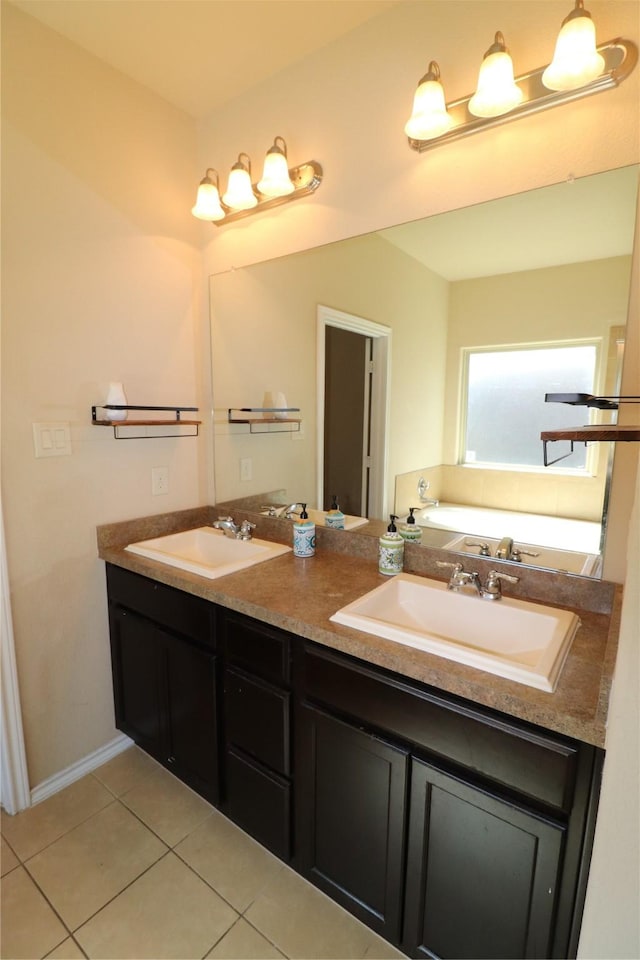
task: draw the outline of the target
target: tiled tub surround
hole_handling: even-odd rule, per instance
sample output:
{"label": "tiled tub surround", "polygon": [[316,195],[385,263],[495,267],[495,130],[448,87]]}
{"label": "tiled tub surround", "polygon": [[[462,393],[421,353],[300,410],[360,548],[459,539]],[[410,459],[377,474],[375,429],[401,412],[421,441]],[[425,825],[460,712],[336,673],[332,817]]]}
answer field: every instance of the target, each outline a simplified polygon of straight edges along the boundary
{"label": "tiled tub surround", "polygon": [[[332,613],[385,581],[377,569],[377,539],[385,524],[374,520],[355,533],[318,528],[316,556],[303,561],[290,554],[214,581],[130,554],[123,549],[128,543],[207,524],[232,507],[235,520],[257,518],[235,505],[225,504],[100,526],[98,530],[99,556],[106,561],[337,650],[473,702],[603,748],[610,688],[616,654],[622,591],[615,584],[540,570],[518,569],[519,582],[505,590],[509,595],[573,609],[582,620],[554,694],[547,693],[330,622]],[[445,580],[436,560],[457,560],[460,556],[425,546],[405,546],[405,571]],[[260,517],[256,534],[263,539],[289,543],[292,534],[291,521]],[[483,579],[491,568],[503,566],[498,560],[472,557],[465,564],[468,569],[478,570]],[[507,572],[513,572],[513,564],[503,564]]]}

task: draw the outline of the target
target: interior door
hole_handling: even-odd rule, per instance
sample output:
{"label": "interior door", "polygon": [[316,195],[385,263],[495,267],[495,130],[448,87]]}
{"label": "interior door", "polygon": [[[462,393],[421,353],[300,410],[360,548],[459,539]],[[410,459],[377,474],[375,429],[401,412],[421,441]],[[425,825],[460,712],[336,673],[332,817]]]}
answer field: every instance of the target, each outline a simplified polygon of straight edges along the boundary
{"label": "interior door", "polygon": [[325,380],[323,509],[329,509],[334,494],[343,512],[354,515],[368,516],[371,377],[370,371],[371,339],[359,333],[328,325],[325,334]]}

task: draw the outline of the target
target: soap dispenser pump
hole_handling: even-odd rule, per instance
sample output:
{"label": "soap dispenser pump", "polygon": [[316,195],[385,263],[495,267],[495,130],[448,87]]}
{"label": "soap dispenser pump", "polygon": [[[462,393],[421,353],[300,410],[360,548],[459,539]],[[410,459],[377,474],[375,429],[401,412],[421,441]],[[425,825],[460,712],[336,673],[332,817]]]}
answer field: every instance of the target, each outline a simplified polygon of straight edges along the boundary
{"label": "soap dispenser pump", "polygon": [[333,494],[331,506],[325,517],[325,526],[337,529],[345,529],[345,517],[338,504],[336,495]]}
{"label": "soap dispenser pump", "polygon": [[409,507],[409,514],[406,519],[405,523],[400,526],[399,532],[405,542],[418,543],[421,541],[422,535],[421,527],[417,524],[414,515],[414,511],[418,508],[414,507]]}
{"label": "soap dispenser pump", "polygon": [[385,575],[392,576],[402,572],[403,567],[404,547],[404,540],[397,530],[395,523],[397,516],[392,514],[390,520],[386,533],[381,536],[379,540],[379,572]]}
{"label": "soap dispenser pump", "polygon": [[302,508],[300,515],[300,519],[294,522],[293,527],[293,550],[294,556],[304,558],[313,557],[315,553],[316,533],[315,523],[309,517],[306,510],[306,503],[299,503]]}

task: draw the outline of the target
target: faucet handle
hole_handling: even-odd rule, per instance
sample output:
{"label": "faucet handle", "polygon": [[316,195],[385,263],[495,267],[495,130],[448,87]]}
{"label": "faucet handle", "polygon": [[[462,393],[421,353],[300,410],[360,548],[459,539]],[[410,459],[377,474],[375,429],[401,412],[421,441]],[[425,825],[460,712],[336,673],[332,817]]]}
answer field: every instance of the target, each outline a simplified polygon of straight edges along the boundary
{"label": "faucet handle", "polygon": [[511,559],[517,562],[521,561],[522,556],[537,557],[540,555],[539,552],[530,551],[515,547],[513,550]]}
{"label": "faucet handle", "polygon": [[486,542],[476,542],[465,539],[464,544],[466,546],[475,547],[479,547],[480,551],[479,555],[485,557],[491,557],[489,546]]}
{"label": "faucet handle", "polygon": [[247,519],[242,521],[238,535],[238,538],[244,540],[249,540],[252,536],[251,531],[256,528],[256,524],[252,522]]}
{"label": "faucet handle", "polygon": [[499,572],[494,569],[488,572],[485,588],[482,593],[483,599],[496,600],[501,599],[502,595],[501,585],[503,580],[512,583],[517,583],[521,579],[518,577]]}
{"label": "faucet handle", "polygon": [[450,569],[455,573],[459,573],[463,570],[463,566],[461,562],[439,561],[437,559],[436,564],[438,567]]}

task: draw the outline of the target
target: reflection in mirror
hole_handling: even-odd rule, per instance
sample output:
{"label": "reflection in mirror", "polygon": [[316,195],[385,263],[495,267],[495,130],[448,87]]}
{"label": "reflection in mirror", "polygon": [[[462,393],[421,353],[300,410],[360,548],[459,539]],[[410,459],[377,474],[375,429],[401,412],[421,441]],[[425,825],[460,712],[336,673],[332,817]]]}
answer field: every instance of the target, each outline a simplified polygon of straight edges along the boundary
{"label": "reflection in mirror", "polygon": [[[592,388],[582,390],[561,362],[555,378],[535,382],[535,393],[575,391],[615,394],[627,313],[638,174],[638,167],[629,167],[448,213],[211,277],[211,326],[216,498],[219,502],[283,491],[282,500],[327,509],[334,493],[344,513],[380,519],[392,512],[404,516],[413,505],[425,542],[442,547],[460,533],[488,548],[491,556],[504,538],[512,540],[521,562],[570,569],[549,551],[534,559],[536,545],[595,558],[574,572],[597,574],[603,512],[613,444],[597,444],[552,468],[543,468],[539,416],[550,429],[566,414],[565,425],[586,423],[586,409],[548,405],[532,417],[524,377],[489,376],[478,421],[484,432],[501,438],[504,462],[481,459],[475,449],[478,423],[467,395],[469,369],[475,370],[473,358],[511,350],[513,359],[537,376],[541,349],[588,346],[593,359]],[[387,401],[377,413],[378,386],[368,395],[364,383],[370,379],[372,343],[361,334],[361,362],[345,361],[344,347],[327,345],[329,327],[356,330],[367,321],[384,334]],[[285,422],[248,425],[228,423],[228,408],[260,407],[266,391],[284,394],[291,407],[300,408],[300,430]],[[360,424],[346,448],[354,454],[348,474],[325,477],[324,461],[331,458],[331,444],[354,419]],[[541,458],[535,464],[515,453],[525,433]],[[459,541],[455,549],[476,554],[481,549]],[[472,509],[476,516],[461,520],[460,506]],[[446,506],[456,507],[455,520],[444,520]],[[512,416],[519,406],[526,408],[524,421]],[[514,383],[525,385],[516,403]],[[518,526],[534,515],[533,529]],[[375,458],[368,445],[378,435]],[[347,462],[344,449],[333,461]],[[356,384],[356,365],[364,372]]]}

